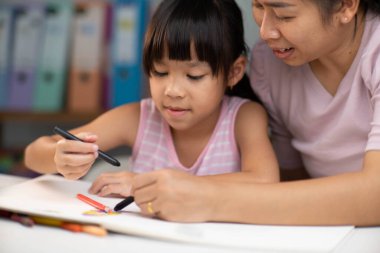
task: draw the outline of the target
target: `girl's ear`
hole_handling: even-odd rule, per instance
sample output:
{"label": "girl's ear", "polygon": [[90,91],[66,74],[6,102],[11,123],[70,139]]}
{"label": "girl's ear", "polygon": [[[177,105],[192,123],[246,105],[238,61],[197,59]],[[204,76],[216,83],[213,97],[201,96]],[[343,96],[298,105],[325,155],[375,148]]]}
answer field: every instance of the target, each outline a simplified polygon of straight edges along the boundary
{"label": "girl's ear", "polygon": [[239,56],[235,61],[231,67],[230,70],[228,78],[228,88],[233,88],[243,77],[245,73],[246,69],[247,62],[247,58],[244,56]]}
{"label": "girl's ear", "polygon": [[344,24],[350,23],[357,13],[359,8],[360,0],[342,0],[341,2],[341,6],[338,11],[337,16],[340,22]]}

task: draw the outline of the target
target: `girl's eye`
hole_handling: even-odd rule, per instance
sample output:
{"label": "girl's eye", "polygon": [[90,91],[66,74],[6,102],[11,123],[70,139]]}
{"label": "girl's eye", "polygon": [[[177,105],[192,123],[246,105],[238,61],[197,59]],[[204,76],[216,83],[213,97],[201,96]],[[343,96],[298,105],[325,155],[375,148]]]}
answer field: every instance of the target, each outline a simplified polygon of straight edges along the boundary
{"label": "girl's eye", "polygon": [[202,79],[205,75],[200,75],[196,76],[192,75],[187,75],[187,77],[191,80],[197,81]]}
{"label": "girl's eye", "polygon": [[159,77],[163,77],[169,74],[167,73],[169,72],[160,72],[156,70],[153,70],[152,73],[152,75]]}

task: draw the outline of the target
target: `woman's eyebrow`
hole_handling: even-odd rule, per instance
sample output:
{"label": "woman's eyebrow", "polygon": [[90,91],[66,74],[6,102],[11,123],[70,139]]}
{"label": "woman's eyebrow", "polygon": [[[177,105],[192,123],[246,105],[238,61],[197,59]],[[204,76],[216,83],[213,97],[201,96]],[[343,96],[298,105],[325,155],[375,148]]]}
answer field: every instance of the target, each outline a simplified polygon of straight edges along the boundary
{"label": "woman's eyebrow", "polygon": [[275,8],[284,8],[296,6],[293,4],[285,2],[273,1],[265,1],[263,4],[270,7]]}

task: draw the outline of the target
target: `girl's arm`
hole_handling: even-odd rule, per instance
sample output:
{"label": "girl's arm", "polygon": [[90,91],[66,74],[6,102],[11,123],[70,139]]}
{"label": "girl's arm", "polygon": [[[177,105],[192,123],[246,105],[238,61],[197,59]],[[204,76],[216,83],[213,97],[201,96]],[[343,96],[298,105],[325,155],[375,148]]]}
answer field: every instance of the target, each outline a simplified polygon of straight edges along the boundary
{"label": "girl's arm", "polygon": [[279,181],[279,169],[276,157],[269,138],[268,131],[268,124],[267,115],[263,107],[257,103],[251,102],[247,102],[242,105],[237,114],[235,125],[235,135],[238,147],[241,157],[241,173],[235,173],[207,176],[216,180],[223,180],[243,182],[259,182],[266,183]]}
{"label": "girl's arm", "polygon": [[139,122],[140,103],[122,105],[101,115],[90,123],[69,131],[73,134],[84,140],[85,142],[67,140],[57,135],[45,136],[39,138],[27,146],[25,150],[25,163],[28,168],[40,173],[60,173],[70,178],[76,179],[87,173],[97,156],[97,149],[108,150],[121,145],[133,145],[136,135]]}
{"label": "girl's arm", "polygon": [[199,177],[187,175],[178,171],[166,170],[152,172],[135,176],[133,180],[133,193],[136,201],[145,213],[147,213],[147,203],[151,202],[156,215],[163,219],[175,221],[197,222],[202,221],[220,221],[259,224],[290,225],[344,225],[367,226],[380,226],[380,151],[370,151],[365,156],[363,170],[324,178],[279,183],[257,184],[249,184],[212,180],[206,177]]}

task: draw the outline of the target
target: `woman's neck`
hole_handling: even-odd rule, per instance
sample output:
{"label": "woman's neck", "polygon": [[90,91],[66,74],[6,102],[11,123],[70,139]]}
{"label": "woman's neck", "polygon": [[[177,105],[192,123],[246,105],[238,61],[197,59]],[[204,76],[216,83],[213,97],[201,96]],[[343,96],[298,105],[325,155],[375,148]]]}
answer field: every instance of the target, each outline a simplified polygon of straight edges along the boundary
{"label": "woman's neck", "polygon": [[356,20],[357,18],[357,23],[355,27],[355,19],[351,24],[347,29],[351,31],[342,40],[339,47],[328,55],[321,57],[309,63],[312,70],[316,77],[327,91],[333,96],[335,95],[338,89],[341,82],[349,70],[351,66],[354,61],[360,47],[362,38],[364,31],[365,24],[363,16],[358,14]]}

